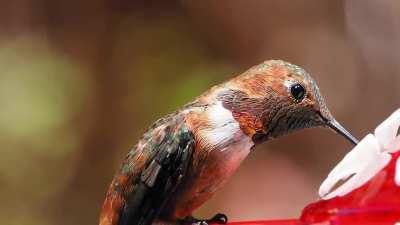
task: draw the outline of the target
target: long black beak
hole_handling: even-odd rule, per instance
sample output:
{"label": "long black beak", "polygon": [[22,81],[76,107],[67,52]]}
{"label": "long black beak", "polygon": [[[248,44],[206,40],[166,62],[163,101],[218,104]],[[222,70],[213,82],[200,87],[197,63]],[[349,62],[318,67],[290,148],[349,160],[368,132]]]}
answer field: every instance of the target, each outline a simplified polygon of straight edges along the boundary
{"label": "long black beak", "polygon": [[356,145],[357,145],[359,141],[354,137],[339,123],[335,120],[333,119],[328,121],[327,122],[327,126],[334,130],[337,133],[341,135],[353,144]]}

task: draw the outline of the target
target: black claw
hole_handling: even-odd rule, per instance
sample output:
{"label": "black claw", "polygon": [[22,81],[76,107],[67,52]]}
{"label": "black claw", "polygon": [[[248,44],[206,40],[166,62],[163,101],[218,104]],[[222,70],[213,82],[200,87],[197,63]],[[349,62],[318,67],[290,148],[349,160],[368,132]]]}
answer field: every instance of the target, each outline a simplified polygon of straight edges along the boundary
{"label": "black claw", "polygon": [[221,213],[218,213],[214,215],[211,219],[207,220],[208,223],[226,224],[227,224],[228,220],[227,216],[226,215]]}
{"label": "black claw", "polygon": [[197,219],[190,216],[182,220],[180,224],[183,225],[201,225],[220,224],[227,224],[228,220],[227,216],[226,215],[221,213],[217,213],[210,219],[205,219],[207,220],[201,219]]}

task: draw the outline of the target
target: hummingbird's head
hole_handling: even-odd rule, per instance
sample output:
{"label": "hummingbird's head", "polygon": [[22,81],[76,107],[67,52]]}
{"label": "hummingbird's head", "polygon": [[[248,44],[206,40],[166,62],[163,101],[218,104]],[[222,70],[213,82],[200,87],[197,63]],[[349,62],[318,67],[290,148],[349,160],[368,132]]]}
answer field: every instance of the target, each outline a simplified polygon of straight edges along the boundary
{"label": "hummingbird's head", "polygon": [[331,129],[343,136],[355,145],[358,141],[336,121],[328,109],[316,83],[308,73],[300,67],[280,60],[270,60],[251,68],[243,74],[235,78],[224,85],[225,91],[220,93],[219,98],[225,107],[231,111],[234,117],[239,123],[242,130],[253,139],[255,143],[265,140],[278,137],[297,130],[314,127],[326,127]]}

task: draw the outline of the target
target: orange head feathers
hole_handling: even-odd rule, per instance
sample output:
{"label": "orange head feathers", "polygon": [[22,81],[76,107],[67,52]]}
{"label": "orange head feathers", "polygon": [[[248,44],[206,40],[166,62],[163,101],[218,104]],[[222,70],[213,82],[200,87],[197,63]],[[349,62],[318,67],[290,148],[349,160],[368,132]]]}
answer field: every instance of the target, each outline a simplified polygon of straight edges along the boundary
{"label": "orange head feathers", "polygon": [[327,107],[323,98],[320,93],[317,85],[310,75],[300,67],[281,60],[270,60],[251,68],[241,75],[220,86],[217,98],[223,102],[224,107],[228,109],[232,112],[234,117],[239,123],[242,130],[256,142],[271,138],[275,138],[293,131],[305,128],[321,126],[330,128],[342,135],[353,143],[357,142],[333,117]]}

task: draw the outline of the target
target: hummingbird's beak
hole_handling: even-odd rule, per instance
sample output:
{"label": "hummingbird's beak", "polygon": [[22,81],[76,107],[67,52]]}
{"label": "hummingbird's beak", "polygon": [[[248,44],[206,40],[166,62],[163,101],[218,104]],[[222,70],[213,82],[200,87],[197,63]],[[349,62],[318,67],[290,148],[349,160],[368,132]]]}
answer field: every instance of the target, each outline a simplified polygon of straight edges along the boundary
{"label": "hummingbird's beak", "polygon": [[341,135],[353,144],[356,145],[357,145],[359,141],[353,136],[338,122],[334,119],[330,119],[332,120],[327,121],[327,126],[333,130],[337,133]]}

